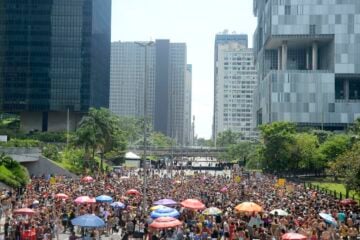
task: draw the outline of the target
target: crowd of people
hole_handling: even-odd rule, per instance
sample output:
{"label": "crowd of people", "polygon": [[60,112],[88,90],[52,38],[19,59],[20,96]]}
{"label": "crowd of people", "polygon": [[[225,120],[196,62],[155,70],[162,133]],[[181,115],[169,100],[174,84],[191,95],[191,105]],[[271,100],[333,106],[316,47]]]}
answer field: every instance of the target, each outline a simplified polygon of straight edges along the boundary
{"label": "crowd of people", "polygon": [[[68,239],[76,239],[82,235],[87,235],[89,239],[97,239],[101,236],[107,236],[111,239],[218,239],[230,240],[271,239],[281,239],[284,234],[290,232],[302,234],[310,240],[325,239],[359,239],[360,211],[356,204],[343,204],[332,196],[306,188],[301,184],[287,182],[279,186],[277,177],[258,173],[243,174],[242,170],[235,170],[215,175],[207,173],[195,173],[189,174],[181,171],[171,174],[163,170],[152,170],[147,173],[146,203],[142,194],[126,194],[127,190],[136,189],[142,193],[144,183],[141,170],[125,170],[95,177],[93,182],[84,182],[79,179],[71,179],[59,177],[50,179],[42,178],[33,178],[30,184],[22,191],[3,191],[1,195],[0,217],[5,219],[3,228],[4,239],[21,240],[22,232],[32,230],[36,233],[34,239],[59,239],[60,233],[68,233]],[[174,206],[180,213],[179,220],[184,223],[179,227],[168,229],[154,229],[148,226],[152,221],[149,209],[155,201],[166,198],[171,199],[179,203],[186,199],[198,199],[208,207],[216,207],[222,210],[222,214],[212,215],[203,214],[201,210],[196,211],[184,208],[179,204]],[[71,220],[76,217],[87,213],[99,216],[106,222],[106,227],[101,229],[83,229],[72,225]],[[121,208],[112,208],[109,203],[100,203],[78,204],[74,203],[74,199],[84,195],[95,197],[101,195],[111,196],[114,200],[124,203],[125,207]],[[256,203],[262,207],[262,212],[239,212],[235,210],[236,205],[246,201]],[[15,215],[13,210],[27,207],[32,209],[37,213],[30,215]],[[336,223],[328,223],[318,214],[325,213],[329,214],[335,219]],[[57,193],[64,193],[70,197],[66,199],[56,198]],[[275,209],[280,209],[288,213],[284,215],[277,212],[269,213]]]}

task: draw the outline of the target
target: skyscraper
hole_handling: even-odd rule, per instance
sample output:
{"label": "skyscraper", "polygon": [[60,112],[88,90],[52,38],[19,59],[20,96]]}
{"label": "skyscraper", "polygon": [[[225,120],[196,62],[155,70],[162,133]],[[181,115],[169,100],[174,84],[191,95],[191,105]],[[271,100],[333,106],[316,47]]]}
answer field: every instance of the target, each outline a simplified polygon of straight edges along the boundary
{"label": "skyscraper", "polygon": [[241,44],[246,47],[248,47],[248,36],[245,34],[239,34],[233,33],[229,34],[227,30],[226,30],[221,33],[220,33],[215,36],[214,55],[214,95],[213,118],[212,137],[215,142],[216,135],[215,130],[216,121],[215,116],[215,112],[217,112],[216,106],[217,106],[216,100],[217,98],[217,92],[215,91],[217,84],[217,80],[218,68],[217,64],[218,58],[218,45],[223,44],[231,42],[237,42]]}
{"label": "skyscraper", "polygon": [[[134,42],[116,42],[112,43],[110,109],[115,113],[122,116],[126,116],[143,117],[143,92],[145,79],[148,81],[147,94],[147,116],[151,117],[154,130],[162,133],[177,140],[178,144],[186,144],[190,129],[187,126],[187,119],[191,122],[191,117],[187,118],[189,101],[187,97],[191,96],[191,85],[189,89],[187,74],[187,68],[186,43],[170,43],[170,40],[163,40],[156,40],[155,44],[147,47],[147,59],[145,62],[145,49]],[[145,63],[147,66],[147,77],[145,78]]]}
{"label": "skyscraper", "polygon": [[187,63],[186,70],[185,86],[184,91],[185,96],[184,103],[184,144],[188,146],[193,144],[192,143],[191,139],[192,129],[192,81],[192,65]]}
{"label": "skyscraper", "polygon": [[91,107],[108,107],[109,87],[111,19],[111,0],[53,0],[31,0],[27,1],[11,0],[1,0],[0,5],[0,111],[20,113],[21,123],[21,128],[27,131],[32,130],[49,131],[66,129],[67,123],[67,112],[69,112],[70,128],[74,128],[84,112]]}
{"label": "skyscraper", "polygon": [[250,49],[238,42],[234,41],[218,45],[217,62],[216,61],[217,71],[217,75],[215,89],[216,94],[215,105],[215,137],[215,141],[218,134],[227,130],[232,130],[230,131],[241,133],[243,140],[251,140],[255,135],[252,126],[253,115],[252,112],[253,93],[257,80],[256,82],[257,77],[253,62],[254,58],[252,49]]}
{"label": "skyscraper", "polygon": [[356,0],[338,1],[323,0],[313,1],[272,1],[254,0],[254,13],[258,18],[258,24],[254,37],[254,48],[259,79],[259,83],[255,95],[255,104],[257,124],[269,123],[276,121],[289,121],[294,122],[301,126],[311,126],[331,130],[340,130],[345,128],[360,116],[360,30],[359,26],[360,6],[360,1]]}

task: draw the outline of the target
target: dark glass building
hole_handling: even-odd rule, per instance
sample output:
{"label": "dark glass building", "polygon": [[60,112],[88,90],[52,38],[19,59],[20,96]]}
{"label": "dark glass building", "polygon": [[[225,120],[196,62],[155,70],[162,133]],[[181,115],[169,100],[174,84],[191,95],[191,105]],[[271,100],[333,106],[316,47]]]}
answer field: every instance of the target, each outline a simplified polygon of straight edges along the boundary
{"label": "dark glass building", "polygon": [[81,116],[91,107],[108,107],[109,101],[111,14],[111,0],[0,0],[0,111],[20,113],[21,119],[21,127],[25,130],[53,131],[66,129],[67,121],[67,113],[69,110],[70,128],[74,129]]}

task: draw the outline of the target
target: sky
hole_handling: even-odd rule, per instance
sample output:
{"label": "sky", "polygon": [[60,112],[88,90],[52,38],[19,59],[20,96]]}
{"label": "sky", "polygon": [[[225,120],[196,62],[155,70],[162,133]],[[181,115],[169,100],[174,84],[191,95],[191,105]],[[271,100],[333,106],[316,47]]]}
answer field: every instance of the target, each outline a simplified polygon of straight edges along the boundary
{"label": "sky", "polygon": [[185,42],[187,45],[187,62],[193,65],[192,88],[192,114],[195,115],[195,134],[199,137],[210,139],[212,132],[213,107],[214,57],[214,42],[216,34],[226,29],[232,32],[248,34],[249,38],[249,47],[252,47],[252,36],[256,27],[256,19],[253,14],[252,8],[253,4],[253,0],[112,0],[112,41],[146,41],[160,39],[170,39],[171,42]]}

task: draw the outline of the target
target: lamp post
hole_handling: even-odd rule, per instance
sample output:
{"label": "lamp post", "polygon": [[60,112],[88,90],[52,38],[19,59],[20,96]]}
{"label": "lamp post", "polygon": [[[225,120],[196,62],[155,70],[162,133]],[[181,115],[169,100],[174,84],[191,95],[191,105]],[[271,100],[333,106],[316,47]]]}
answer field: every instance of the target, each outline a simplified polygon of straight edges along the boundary
{"label": "lamp post", "polygon": [[146,191],[147,187],[147,161],[146,157],[147,151],[146,153],[147,143],[147,132],[146,128],[147,122],[147,116],[146,118],[147,112],[147,99],[148,69],[147,59],[148,51],[148,46],[150,46],[154,44],[153,40],[148,42],[135,42],[135,44],[139,45],[139,46],[144,48],[145,53],[144,66],[144,79],[143,108],[143,118],[144,116],[143,123],[143,168],[144,174],[143,195],[143,207],[142,211],[144,212],[146,211],[147,203],[147,195]]}

